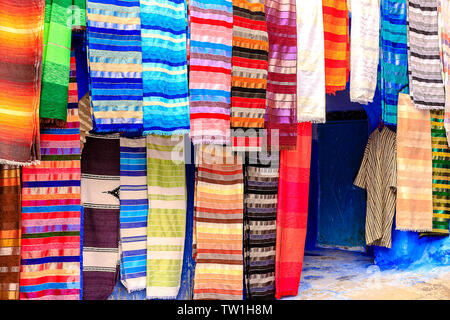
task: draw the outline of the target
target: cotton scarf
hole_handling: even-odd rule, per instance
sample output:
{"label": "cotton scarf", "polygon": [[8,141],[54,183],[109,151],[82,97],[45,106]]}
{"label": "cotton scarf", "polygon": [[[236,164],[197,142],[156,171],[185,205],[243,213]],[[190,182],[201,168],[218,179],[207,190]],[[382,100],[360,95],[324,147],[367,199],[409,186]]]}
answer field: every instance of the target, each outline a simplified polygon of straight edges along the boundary
{"label": "cotton scarf", "polygon": [[431,131],[430,114],[429,110],[420,110],[414,106],[409,96],[405,94],[400,94],[398,105],[397,134],[397,189],[396,212],[396,229],[399,230],[419,232],[432,230],[432,215],[433,211],[432,190],[432,160]]}
{"label": "cotton scarf", "polygon": [[438,13],[438,1],[434,0],[408,0],[408,61],[409,87],[411,99],[416,107],[422,109],[429,109],[436,110],[445,108],[445,96],[444,85],[442,75],[442,66],[440,56],[440,48],[441,42],[439,36]]}
{"label": "cotton scarf", "polygon": [[373,102],[374,95],[376,90],[379,58],[379,40],[380,18],[380,0],[350,0],[348,3],[351,14],[350,54],[350,101],[366,105]]}
{"label": "cotton scarf", "polygon": [[86,26],[86,0],[73,0],[73,4],[72,11],[73,9],[72,30],[78,31],[85,30]]}
{"label": "cotton scarf", "polygon": [[120,188],[120,141],[118,135],[91,135],[86,136],[86,143],[83,150],[81,166],[81,180],[82,190],[81,199],[84,207],[83,226],[83,300],[106,300],[111,294],[119,277],[119,240],[120,206],[119,196]]}
{"label": "cotton scarf", "polygon": [[306,1],[296,0],[297,18],[297,101],[297,116],[298,122],[310,121],[317,123],[325,123],[325,69],[324,46],[324,30],[322,8],[322,3],[319,1]]}
{"label": "cotton scarf", "polygon": [[0,165],[0,300],[19,300],[20,254],[21,228],[21,180],[19,167],[4,165]]}
{"label": "cotton scarf", "polygon": [[445,120],[444,122],[446,131],[448,136],[450,136],[450,73],[449,69],[450,63],[450,0],[439,0],[439,5],[438,7],[440,31],[441,47],[441,56],[443,68],[443,76],[445,88],[446,95],[445,116]]}
{"label": "cotton scarf", "polygon": [[78,104],[79,111],[80,127],[80,134],[81,150],[82,150],[86,141],[86,135],[93,129],[92,114],[92,106],[91,108],[89,93],[86,93],[80,100]]}
{"label": "cotton scarf", "polygon": [[0,7],[2,11],[0,18],[0,52],[2,52],[0,59],[0,164],[21,165],[29,165],[33,163],[38,163],[40,159],[39,148],[39,102],[41,83],[41,66],[43,46],[44,10],[45,0],[26,0],[20,1],[0,0]]}
{"label": "cotton scarf", "polygon": [[87,0],[87,31],[88,53],[90,76],[90,93],[94,115],[96,132],[135,132],[142,131],[143,119],[142,103],[143,98],[142,83],[142,60],[140,6],[138,1],[101,0]]}
{"label": "cotton scarf", "polygon": [[243,295],[243,175],[242,160],[237,156],[233,156],[230,150],[222,146],[206,146],[202,145],[196,151],[196,183],[194,205],[193,256],[195,260],[194,300],[242,300]]}
{"label": "cotton scarf", "polygon": [[147,140],[147,181],[149,208],[147,234],[147,299],[176,299],[180,286],[185,237],[187,200],[184,152],[184,136],[166,136],[148,135]]}
{"label": "cotton scarf", "polygon": [[296,151],[282,150],[280,154],[279,184],[278,189],[276,251],[275,270],[276,298],[279,299],[284,296],[297,295],[301,275],[307,222],[310,166],[311,154],[311,123],[306,122],[297,124],[297,147]]}
{"label": "cotton scarf", "polygon": [[268,37],[269,39],[269,57],[268,78],[266,98],[266,106],[265,125],[268,130],[268,144],[272,149],[276,149],[272,138],[278,129],[279,142],[279,147],[283,149],[294,148],[296,140],[297,106],[296,94],[297,88],[297,44],[296,13],[295,0],[283,0],[279,1],[271,0],[266,0],[265,5]]}
{"label": "cotton scarf", "polygon": [[146,138],[140,138],[130,139],[121,137],[120,140],[120,234],[121,256],[121,271],[120,278],[122,283],[129,293],[146,289],[147,261],[147,224],[148,210],[147,187],[147,175]]}
{"label": "cotton scarf", "polygon": [[407,36],[407,4],[406,0],[381,0],[380,39],[380,67],[378,79],[381,95],[382,119],[385,124],[397,125],[397,115],[398,95],[401,88],[403,93],[408,94],[409,90],[404,86],[408,85],[408,69]]}
{"label": "cotton scarf", "polygon": [[219,2],[212,0],[193,0],[188,2],[190,7],[190,60],[189,79],[191,140],[195,144],[207,143],[220,144],[230,144],[231,72],[233,15],[232,1],[228,0]]}

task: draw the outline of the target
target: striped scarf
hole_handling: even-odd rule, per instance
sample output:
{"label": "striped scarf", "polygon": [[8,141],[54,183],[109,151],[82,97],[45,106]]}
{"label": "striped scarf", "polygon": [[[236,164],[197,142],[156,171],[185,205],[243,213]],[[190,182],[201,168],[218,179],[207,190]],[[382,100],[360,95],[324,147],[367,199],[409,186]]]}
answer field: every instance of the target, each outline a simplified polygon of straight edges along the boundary
{"label": "striped scarf", "polygon": [[258,128],[264,128],[264,119],[266,107],[266,97],[268,62],[268,39],[263,0],[250,1],[246,0],[233,0],[233,48],[232,52],[231,105],[232,146],[234,151],[257,151],[261,149],[262,133]]}
{"label": "striped scarf", "polygon": [[86,141],[86,135],[93,129],[92,114],[92,108],[90,102],[89,92],[87,92],[80,100],[78,104],[79,115],[80,121],[80,134],[81,150],[82,150]]}
{"label": "striped scarf", "polygon": [[142,102],[143,98],[142,83],[142,61],[140,8],[139,1],[133,0],[126,1],[114,0],[87,0],[87,31],[88,53],[90,76],[90,93],[95,121],[95,128],[97,132],[115,132],[119,131],[134,132],[141,131],[143,126],[143,119]]}
{"label": "striped scarf", "polygon": [[146,289],[147,256],[146,248],[147,242],[147,224],[148,210],[147,187],[146,144],[146,138],[129,139],[127,138],[120,138],[120,232],[121,254],[121,273],[120,278],[122,283],[129,292]]}
{"label": "striped scarf", "polygon": [[186,190],[185,164],[184,155],[184,136],[164,136],[148,135],[147,140],[147,181],[149,205],[147,235],[147,299],[175,299],[180,287],[185,237],[187,199]]}
{"label": "striped scarf", "polygon": [[70,65],[71,73],[68,94],[67,119],[65,128],[41,129],[41,149],[42,159],[41,164],[23,168],[22,211],[22,238],[20,286],[20,299],[71,300],[78,300],[80,292],[80,232],[81,224],[80,187],[80,150],[77,84],[75,74],[75,59],[72,57]]}
{"label": "striped scarf", "polygon": [[297,118],[298,122],[310,121],[317,123],[325,123],[325,77],[324,36],[322,6],[321,1],[304,1],[296,0],[297,14],[297,52],[298,56],[297,65]]}
{"label": "striped scarf", "polygon": [[379,0],[351,0],[348,2],[351,13],[350,56],[350,101],[362,104],[372,103],[376,89],[379,58],[379,39],[380,17],[380,4]]}
{"label": "striped scarf", "polygon": [[450,136],[450,0],[439,0],[439,7],[438,5],[440,31],[441,45],[441,56],[443,67],[443,76],[445,88],[446,96],[445,115],[444,122],[446,131],[449,138]]}
{"label": "striped scarf", "polygon": [[0,18],[0,52],[2,52],[0,60],[0,164],[21,165],[29,165],[33,163],[39,163],[40,158],[39,137],[39,101],[41,82],[41,66],[43,47],[44,8],[45,4],[44,0],[0,0],[1,13]]}
{"label": "striped scarf", "polygon": [[0,165],[0,300],[19,300],[19,294],[20,257],[21,225],[21,221],[20,217],[21,211],[21,187],[20,168],[6,165]]}
{"label": "striped scarf", "polygon": [[278,131],[280,148],[295,148],[296,136],[297,110],[296,102],[297,78],[297,44],[296,13],[295,0],[265,0],[265,4],[267,27],[269,42],[269,59],[267,93],[265,123],[268,130],[268,146],[275,144],[272,136]]}
{"label": "striped scarf", "polygon": [[[385,124],[397,125],[397,110],[399,90],[408,84],[407,22],[407,5],[406,0],[381,0],[380,39],[380,65],[378,78],[381,95],[382,119]],[[408,94],[409,90],[407,89],[400,92]]]}
{"label": "striped scarf", "polygon": [[409,87],[411,99],[417,108],[424,109],[440,110],[445,108],[445,95],[440,56],[440,48],[441,42],[439,36],[437,0],[408,0],[407,20],[408,22],[408,59]]}
{"label": "striped scarf", "polygon": [[197,150],[195,162],[197,166],[194,208],[193,255],[196,262],[194,284],[194,300],[200,300],[212,299],[217,300],[241,300],[243,296],[243,169],[240,157],[233,156],[231,152],[222,146],[211,147],[203,145]]}

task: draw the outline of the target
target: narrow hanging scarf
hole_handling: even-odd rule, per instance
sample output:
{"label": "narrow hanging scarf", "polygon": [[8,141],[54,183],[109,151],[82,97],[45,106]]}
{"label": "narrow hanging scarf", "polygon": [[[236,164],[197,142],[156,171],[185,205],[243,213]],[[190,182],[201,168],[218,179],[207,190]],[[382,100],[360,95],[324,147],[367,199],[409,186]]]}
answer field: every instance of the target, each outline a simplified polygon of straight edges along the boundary
{"label": "narrow hanging scarf", "polygon": [[2,11],[0,18],[0,52],[2,52],[0,59],[0,164],[21,165],[28,165],[39,162],[40,158],[39,135],[39,103],[41,87],[41,70],[43,50],[43,36],[45,0],[26,0],[20,1],[0,0],[0,7]]}
{"label": "narrow hanging scarf", "polygon": [[284,296],[297,295],[302,270],[307,221],[309,188],[309,183],[311,152],[311,123],[305,122],[297,125],[298,131],[296,151],[282,150],[280,156],[279,182],[278,193],[277,217],[276,256],[275,272],[276,294],[277,300]]}
{"label": "narrow hanging scarf", "polygon": [[147,255],[147,224],[148,210],[147,187],[147,175],[146,138],[139,138],[131,139],[122,137],[120,140],[120,241],[121,251],[120,278],[123,285],[130,293],[136,291],[146,289]]}
{"label": "narrow hanging scarf", "polygon": [[81,198],[84,210],[83,221],[83,277],[82,282],[83,300],[105,300],[111,295],[119,277],[119,265],[120,261],[119,248],[120,202],[120,144],[119,135],[115,134],[107,135],[91,135],[86,136],[86,143],[83,150],[81,166],[81,179],[82,191]]}
{"label": "narrow hanging scarf", "polygon": [[408,26],[408,59],[409,87],[411,99],[416,107],[420,109],[424,109],[441,110],[445,108],[445,95],[440,54],[440,50],[441,42],[439,36],[438,13],[438,0],[408,0],[408,12],[407,16]]}
{"label": "narrow hanging scarf", "polygon": [[90,93],[94,116],[96,132],[140,132],[143,128],[143,113],[142,106],[143,100],[142,77],[141,21],[140,16],[140,6],[138,1],[100,0],[87,0],[87,39],[90,80]]}
{"label": "narrow hanging scarf", "polygon": [[409,93],[407,86],[409,82],[408,77],[407,29],[407,4],[406,0],[381,0],[380,39],[380,65],[378,78],[381,95],[382,119],[385,124],[397,125],[397,109],[399,92]]}
{"label": "narrow hanging scarf", "polygon": [[298,122],[310,121],[316,123],[325,123],[326,118],[325,113],[325,73],[324,40],[324,31],[322,5],[321,1],[304,1],[296,0],[297,24],[297,52],[298,56],[297,61],[297,118]]}
{"label": "narrow hanging scarf", "polygon": [[92,109],[90,101],[89,92],[87,92],[80,100],[78,104],[79,111],[80,127],[80,134],[81,150],[82,150],[86,141],[86,135],[93,129],[92,114]]}
{"label": "narrow hanging scarf", "polygon": [[84,31],[86,28],[86,0],[72,0],[73,2],[72,13],[73,11],[72,17],[73,15],[72,24],[72,30],[79,31]]}
{"label": "narrow hanging scarf", "polygon": [[188,92],[187,52],[186,41],[186,5],[184,1],[174,0],[159,1],[155,0],[141,1],[141,25],[143,72],[143,100],[144,134],[154,134],[165,135],[189,133],[190,126]]}
{"label": "narrow hanging scarf", "polygon": [[379,39],[380,17],[380,0],[350,0],[348,3],[351,13],[350,56],[350,101],[366,105],[373,102],[374,95],[376,90],[379,58]]}
{"label": "narrow hanging scarf", "polygon": [[147,140],[147,181],[149,208],[148,216],[147,239],[147,299],[176,299],[180,287],[185,238],[187,202],[185,169],[184,146],[184,136],[166,136],[148,135]]}
{"label": "narrow hanging scarf", "polygon": [[212,0],[190,0],[190,58],[189,79],[191,140],[195,144],[209,143],[216,144],[230,144],[231,72],[232,43],[233,10],[231,0],[226,0],[219,2]]}
{"label": "narrow hanging scarf", "polygon": [[195,162],[197,167],[194,207],[193,256],[195,260],[194,300],[243,300],[243,181],[242,161],[239,156],[235,156],[224,146],[207,146],[203,145],[197,149]]}
{"label": "narrow hanging scarf", "polygon": [[0,267],[0,300],[19,300],[19,291],[21,236],[21,183],[20,168],[15,166],[0,165]]}
{"label": "narrow hanging scarf", "polygon": [[445,129],[447,133],[447,137],[450,137],[450,68],[450,4],[450,0],[439,0],[439,4],[438,11],[439,17],[441,48],[441,56],[443,68],[443,76],[446,96],[445,113]]}

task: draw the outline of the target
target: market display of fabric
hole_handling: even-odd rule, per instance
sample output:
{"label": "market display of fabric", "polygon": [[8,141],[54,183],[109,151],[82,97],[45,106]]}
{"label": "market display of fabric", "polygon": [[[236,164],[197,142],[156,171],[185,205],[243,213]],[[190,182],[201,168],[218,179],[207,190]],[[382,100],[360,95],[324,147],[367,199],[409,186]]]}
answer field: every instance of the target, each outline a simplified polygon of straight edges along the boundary
{"label": "market display of fabric", "polygon": [[323,21],[324,35],[325,57],[325,85],[327,94],[334,94],[338,91],[345,90],[349,75],[350,54],[349,33],[349,18],[347,4],[347,0],[322,0],[323,10]]}
{"label": "market display of fabric", "polygon": [[139,1],[101,0],[87,0],[87,40],[90,78],[90,93],[94,116],[96,132],[140,132],[143,128],[143,112],[142,108],[143,100],[141,30],[140,7]]}
{"label": "market display of fabric", "polygon": [[92,114],[92,106],[91,108],[89,93],[86,93],[80,100],[78,104],[79,111],[80,127],[80,134],[81,150],[82,150],[86,141],[86,135],[93,129]]}
{"label": "market display of fabric", "polygon": [[376,90],[379,58],[379,40],[380,18],[380,4],[379,0],[349,0],[348,4],[351,16],[350,53],[350,101],[362,104],[367,104],[373,102],[374,95]]}
{"label": "market display of fabric", "polygon": [[190,136],[193,144],[230,144],[230,119],[231,97],[231,70],[232,46],[233,9],[231,0],[226,0],[218,2],[214,0],[189,0],[190,46],[189,82],[190,108]]}
{"label": "market display of fabric", "polygon": [[354,185],[367,190],[367,207],[365,227],[365,236],[367,245],[375,245],[391,248],[391,233],[395,209],[396,200],[397,170],[396,133],[391,130],[387,127],[383,127],[381,130],[375,129],[369,137],[364,153],[360,169],[354,181]]}
{"label": "market display of fabric", "polygon": [[417,108],[437,110],[445,108],[445,95],[440,54],[441,41],[439,37],[438,12],[438,1],[434,0],[408,0],[407,20],[408,22],[408,61],[409,87],[411,99]]}
{"label": "market display of fabric", "polygon": [[15,166],[0,165],[0,300],[19,300],[19,288],[21,237],[21,183],[20,168]]}
{"label": "market display of fabric", "polygon": [[148,135],[147,140],[147,184],[149,209],[148,213],[147,242],[147,299],[175,299],[179,291],[182,271],[185,236],[187,202],[184,150],[184,136],[166,136]]}
{"label": "market display of fabric", "polygon": [[421,110],[415,107],[409,95],[403,94],[399,94],[397,126],[397,186],[396,209],[396,229],[399,230],[421,232],[432,230],[432,216],[433,212],[432,189],[432,156],[430,110]]}
{"label": "market display of fabric", "polygon": [[121,137],[120,140],[120,237],[121,267],[120,278],[122,283],[126,289],[130,292],[146,289],[147,261],[147,224],[148,210],[147,187],[147,172],[146,139],[141,137],[133,139]]}
{"label": "market display of fabric", "polygon": [[297,295],[299,286],[303,262],[304,247],[306,236],[306,232],[308,209],[310,164],[311,158],[312,127],[310,122],[297,123],[297,146],[296,150],[284,150],[280,151],[279,181],[277,203],[276,240],[275,275],[275,282],[276,290],[275,297],[279,299],[285,296]]}
{"label": "market display of fabric", "polygon": [[234,151],[260,151],[264,132],[258,128],[264,128],[264,120],[266,109],[266,97],[268,62],[268,51],[269,47],[266,20],[264,10],[264,1],[233,0],[233,40],[231,86],[231,111],[232,145]]}
{"label": "market display of fabric", "polygon": [[119,248],[120,206],[119,196],[120,184],[120,140],[118,134],[104,135],[91,135],[86,136],[86,143],[83,150],[81,165],[81,198],[84,209],[83,224],[83,277],[82,282],[83,300],[105,300],[110,296],[119,277],[119,265],[120,261]]}
{"label": "market display of fabric", "polygon": [[0,6],[2,10],[0,17],[0,50],[2,54],[0,58],[0,164],[21,165],[28,165],[39,162],[40,158],[39,135],[39,104],[41,85],[41,65],[43,50],[43,36],[45,0],[24,0],[19,2],[10,0],[0,0]]}
{"label": "market display of fabric", "polygon": [[324,123],[326,119],[325,114],[325,68],[324,45],[324,36],[322,6],[321,1],[304,1],[296,0],[297,26],[297,118],[298,122],[310,121],[316,123]]}
{"label": "market display of fabric", "polygon": [[214,299],[219,300],[241,300],[243,296],[243,201],[244,193],[242,160],[239,156],[235,156],[226,148],[222,146],[208,146],[202,145],[197,148],[195,164],[197,165],[194,207],[193,255],[196,262],[194,284],[194,294],[193,299],[198,300]]}
{"label": "market display of fabric", "polygon": [[275,153],[267,156],[262,153],[258,153],[254,155],[250,154],[245,170],[244,176],[245,180],[244,203],[244,266],[246,290],[246,298],[253,300],[260,299],[269,300],[275,298],[275,265],[276,243],[277,198],[278,192],[279,160],[279,153]]}
{"label": "market display of fabric", "polygon": [[386,124],[396,125],[397,121],[397,113],[398,97],[399,91],[408,94],[409,90],[405,86],[409,84],[408,75],[407,31],[407,0],[381,0],[380,19],[380,68],[378,78],[379,86],[381,93],[382,121]]}

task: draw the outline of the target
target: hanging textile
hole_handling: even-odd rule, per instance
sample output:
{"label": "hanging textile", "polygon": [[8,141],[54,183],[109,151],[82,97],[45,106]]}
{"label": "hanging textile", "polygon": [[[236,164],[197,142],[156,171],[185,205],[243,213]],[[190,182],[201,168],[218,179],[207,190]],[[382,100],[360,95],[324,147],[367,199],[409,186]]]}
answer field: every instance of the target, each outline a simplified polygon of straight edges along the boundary
{"label": "hanging textile", "polygon": [[438,9],[440,30],[441,50],[441,56],[443,67],[443,77],[445,89],[446,96],[445,115],[444,122],[446,131],[449,138],[450,136],[450,73],[449,69],[450,63],[450,0],[439,0],[439,4]]}
{"label": "hanging textile", "polygon": [[377,83],[377,79],[379,58],[379,40],[380,18],[380,0],[350,0],[348,3],[351,13],[350,56],[350,101],[366,105],[373,101]]}
{"label": "hanging textile", "polygon": [[184,149],[184,136],[166,136],[148,135],[147,140],[147,181],[149,206],[147,234],[147,299],[175,299],[179,291],[182,271],[185,236],[187,203]]}
{"label": "hanging textile", "polygon": [[80,127],[80,134],[81,150],[82,150],[86,141],[86,135],[93,129],[92,114],[92,106],[91,108],[89,93],[86,93],[80,100],[78,104],[79,111]]}
{"label": "hanging textile", "polygon": [[433,0],[408,0],[407,20],[408,24],[408,65],[410,97],[416,107],[422,109],[431,109],[436,110],[445,108],[445,96],[444,85],[442,75],[442,66],[440,56],[440,44],[437,6],[439,1]]}
{"label": "hanging textile", "polygon": [[231,86],[231,108],[232,146],[234,151],[260,151],[264,132],[258,128],[264,128],[264,119],[266,108],[266,97],[268,62],[268,40],[267,27],[264,9],[264,1],[233,0],[233,40]]}
{"label": "hanging textile", "polygon": [[190,0],[190,60],[189,79],[191,140],[195,144],[209,143],[218,144],[230,144],[231,70],[233,11],[231,0],[226,0],[219,2],[212,0]]}
{"label": "hanging textile", "polygon": [[297,87],[297,36],[295,0],[265,0],[265,6],[268,36],[269,40],[269,56],[268,79],[267,85],[265,125],[268,131],[267,135],[269,148],[277,149],[272,137],[278,133],[279,145],[281,149],[295,148],[296,139],[297,107],[297,99],[296,95]]}
{"label": "hanging textile", "polygon": [[226,148],[222,146],[211,147],[203,145],[196,150],[196,162],[197,168],[194,207],[193,256],[196,262],[194,284],[194,300],[243,300],[243,184],[243,174],[242,161],[239,156],[235,156]]}
{"label": "hanging textile", "polygon": [[102,0],[87,0],[87,39],[90,80],[90,93],[94,116],[96,132],[135,132],[142,131],[143,119],[142,102],[143,98],[142,79],[142,60],[140,6],[138,1]]}
{"label": "hanging textile", "polygon": [[81,166],[81,179],[82,191],[81,198],[84,209],[83,224],[83,300],[106,300],[112,292],[119,277],[119,240],[120,206],[119,196],[120,184],[120,140],[117,134],[111,135],[87,135],[86,142],[83,150]]}
{"label": "hanging textile", "polygon": [[21,183],[20,168],[6,165],[0,165],[0,300],[19,300],[20,255],[21,227]]}
{"label": "hanging textile", "polygon": [[309,178],[310,172],[312,128],[309,122],[297,123],[297,149],[294,151],[282,150],[280,154],[279,180],[277,204],[275,276],[276,293],[275,295],[278,300],[284,296],[297,295],[302,270],[304,247],[306,236],[309,190]]}
{"label": "hanging textile", "polygon": [[28,165],[39,162],[40,158],[39,150],[39,101],[41,86],[41,65],[43,50],[44,0],[22,0],[19,5],[18,1],[0,0],[0,7],[2,11],[0,18],[0,52],[2,52],[0,59],[0,164],[21,165]]}
{"label": "hanging textile", "polygon": [[20,300],[34,299],[51,300],[78,300],[80,291],[80,232],[81,224],[80,187],[80,148],[77,86],[75,72],[75,59],[72,55],[70,66],[71,71],[70,76],[71,80],[69,84],[66,123],[65,128],[55,128],[41,129],[41,149],[42,159],[40,164],[23,168],[22,179],[22,240],[21,257]]}
{"label": "hanging textile", "polygon": [[323,21],[324,35],[325,57],[325,82],[327,94],[334,94],[338,91],[345,90],[349,75],[349,52],[350,48],[349,39],[349,15],[346,0],[322,0],[323,10]]}
{"label": "hanging textile", "polygon": [[322,5],[321,1],[304,1],[296,0],[297,27],[297,108],[297,116],[298,122],[310,121],[316,123],[324,123],[326,119],[325,114],[325,73],[324,40],[324,31]]}
{"label": "hanging textile", "polygon": [[374,130],[368,139],[360,169],[354,181],[354,185],[367,190],[367,209],[365,227],[365,236],[367,245],[372,245],[383,246],[389,248],[391,247],[391,233],[393,220],[395,211],[397,178],[396,177],[397,170],[396,149],[396,134],[385,126],[381,131],[378,129]]}
{"label": "hanging textile", "polygon": [[397,113],[398,97],[399,91],[408,94],[409,90],[405,87],[408,83],[408,69],[407,42],[407,4],[406,0],[381,0],[380,39],[380,68],[378,78],[381,95],[382,119],[385,124],[397,125]]}
{"label": "hanging textile", "polygon": [[140,138],[132,139],[124,138],[120,138],[120,221],[121,271],[120,278],[123,285],[130,293],[136,291],[146,289],[147,253],[147,224],[148,210],[147,187],[147,175],[146,138]]}
{"label": "hanging textile", "polygon": [[72,30],[79,31],[85,30],[86,28],[86,0],[73,0],[73,8],[72,6],[73,13],[72,26]]}
{"label": "hanging textile", "polygon": [[277,202],[279,167],[279,153],[268,155],[261,153],[254,154],[250,152],[247,164],[245,168],[244,216],[244,264],[246,291],[246,298],[252,300],[260,299],[263,300],[273,300],[275,297],[275,270],[276,236]]}
{"label": "hanging textile", "polygon": [[165,135],[189,133],[190,126],[188,92],[186,34],[186,5],[184,1],[174,0],[159,1],[155,0],[141,1],[141,23],[143,74],[143,100],[144,134],[154,134]]}
{"label": "hanging textile", "polygon": [[397,187],[396,210],[396,230],[420,232],[432,230],[432,215],[433,211],[432,190],[432,160],[431,131],[430,114],[429,110],[421,110],[416,108],[413,104],[409,95],[403,94],[399,95],[397,126]]}

